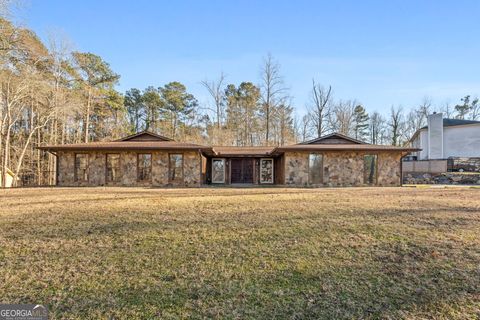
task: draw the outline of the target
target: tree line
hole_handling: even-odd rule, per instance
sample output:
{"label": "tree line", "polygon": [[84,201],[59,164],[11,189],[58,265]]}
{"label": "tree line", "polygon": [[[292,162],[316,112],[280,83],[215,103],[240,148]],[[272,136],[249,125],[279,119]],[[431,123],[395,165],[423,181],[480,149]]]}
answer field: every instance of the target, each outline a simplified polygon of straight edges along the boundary
{"label": "tree line", "polygon": [[436,106],[427,98],[408,112],[400,106],[392,106],[388,114],[369,112],[359,101],[335,99],[332,87],[322,85],[313,80],[310,90],[311,99],[305,115],[299,117],[281,72],[280,64],[269,54],[262,61],[259,80],[230,84],[222,73],[216,79],[200,81],[211,102],[202,105],[185,85],[177,81],[142,89],[132,88],[123,93],[116,89],[120,77],[102,57],[88,52],[70,51],[68,45],[57,39],[49,39],[46,44],[31,30],[17,26],[3,13],[0,22],[0,170],[4,184],[8,168],[19,180],[17,185],[40,185],[54,183],[55,159],[51,154],[40,151],[35,147],[47,144],[81,143],[114,139],[143,130],[148,130],[177,140],[216,145],[249,146],[265,145],[274,146],[295,143],[333,132],[339,132],[370,143],[400,145],[405,144],[415,131],[425,125],[427,115],[434,111],[442,111],[449,117],[465,119],[480,119],[479,99],[466,96],[455,106]]}

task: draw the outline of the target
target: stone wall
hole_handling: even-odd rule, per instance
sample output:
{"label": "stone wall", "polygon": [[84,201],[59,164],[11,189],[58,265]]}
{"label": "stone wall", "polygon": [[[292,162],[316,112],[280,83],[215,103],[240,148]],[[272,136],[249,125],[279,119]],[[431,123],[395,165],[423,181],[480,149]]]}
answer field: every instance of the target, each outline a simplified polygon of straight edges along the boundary
{"label": "stone wall", "polygon": [[401,153],[397,152],[382,152],[378,154],[378,165],[377,186],[401,186]]}
{"label": "stone wall", "polygon": [[285,160],[285,184],[289,185],[300,186],[308,186],[308,153],[293,152],[289,152],[284,154]]}
{"label": "stone wall", "polygon": [[106,183],[106,153],[102,152],[88,152],[89,157],[88,182],[75,181],[75,169],[74,165],[75,159],[75,152],[58,152],[58,186],[101,186],[105,185],[114,186],[182,186],[190,187],[201,185],[201,156],[196,152],[183,152],[184,160],[184,177],[183,181],[169,182],[168,175],[168,152],[152,152],[152,180],[143,182],[137,180],[137,152],[120,152],[120,177],[118,182],[112,182]]}
{"label": "stone wall", "polygon": [[[322,152],[323,156],[323,182],[320,186],[365,186],[364,181],[364,155],[367,153],[357,152]],[[400,164],[401,154],[398,152],[377,152],[378,157],[377,178],[377,186],[399,186],[401,182],[401,175]],[[285,160],[285,184],[295,186],[310,186],[308,179],[308,160],[309,152],[288,152],[284,154]]]}
{"label": "stone wall", "polygon": [[480,185],[480,173],[439,173],[435,174],[429,173],[425,173],[410,172],[404,173],[403,182],[406,184],[431,184],[454,185]]}

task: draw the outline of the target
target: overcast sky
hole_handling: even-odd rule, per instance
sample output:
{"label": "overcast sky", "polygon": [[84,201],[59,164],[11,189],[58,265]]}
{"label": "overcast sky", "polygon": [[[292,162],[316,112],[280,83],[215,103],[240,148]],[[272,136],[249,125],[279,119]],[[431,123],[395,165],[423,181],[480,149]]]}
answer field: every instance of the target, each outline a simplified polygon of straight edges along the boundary
{"label": "overcast sky", "polygon": [[386,113],[392,104],[408,108],[419,104],[423,97],[430,96],[438,105],[448,101],[455,105],[466,94],[476,95],[480,94],[480,21],[479,17],[480,1],[265,1],[156,1],[30,0],[18,16],[18,20],[31,28],[45,40],[50,33],[61,34],[72,42],[74,49],[100,54],[121,77],[119,88],[122,92],[132,87],[143,89],[149,85],[160,86],[171,81],[181,81],[203,103],[207,97],[199,82],[205,79],[214,79],[223,71],[227,76],[227,82],[238,84],[242,81],[258,82],[262,58],[270,52],[280,64],[283,75],[300,115],[308,102],[312,78],[325,85],[332,85],[336,99],[357,99],[370,111],[377,110]]}

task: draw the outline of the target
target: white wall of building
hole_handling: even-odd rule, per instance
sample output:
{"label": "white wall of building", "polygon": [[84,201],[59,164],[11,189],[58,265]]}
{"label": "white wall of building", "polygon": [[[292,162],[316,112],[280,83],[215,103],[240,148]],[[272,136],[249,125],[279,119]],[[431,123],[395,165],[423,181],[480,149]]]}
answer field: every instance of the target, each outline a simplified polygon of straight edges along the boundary
{"label": "white wall of building", "polygon": [[444,128],[443,146],[444,156],[445,158],[452,157],[480,157],[480,124],[473,124],[471,125],[467,125],[447,127]]}
{"label": "white wall of building", "polygon": [[[6,187],[8,188],[13,186],[13,178],[11,174],[10,176],[9,172],[6,176]],[[3,175],[0,170],[0,189],[3,185],[2,183]]]}
{"label": "white wall of building", "polygon": [[428,116],[428,147],[426,148],[428,151],[428,159],[444,159],[444,147],[443,143],[444,139],[443,134],[444,130],[443,123],[443,117],[442,113],[435,113]]}

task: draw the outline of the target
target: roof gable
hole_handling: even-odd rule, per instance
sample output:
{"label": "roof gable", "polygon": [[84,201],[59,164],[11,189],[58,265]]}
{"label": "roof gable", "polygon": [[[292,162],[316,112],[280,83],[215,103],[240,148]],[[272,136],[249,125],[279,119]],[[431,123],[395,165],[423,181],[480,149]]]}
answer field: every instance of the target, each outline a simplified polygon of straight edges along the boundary
{"label": "roof gable", "polygon": [[313,144],[368,144],[366,143],[361,141],[347,136],[339,133],[334,133],[324,136],[311,140],[300,143],[298,143],[302,145]]}
{"label": "roof gable", "polygon": [[172,139],[162,136],[148,131],[144,131],[119,139],[114,141],[173,141]]}

